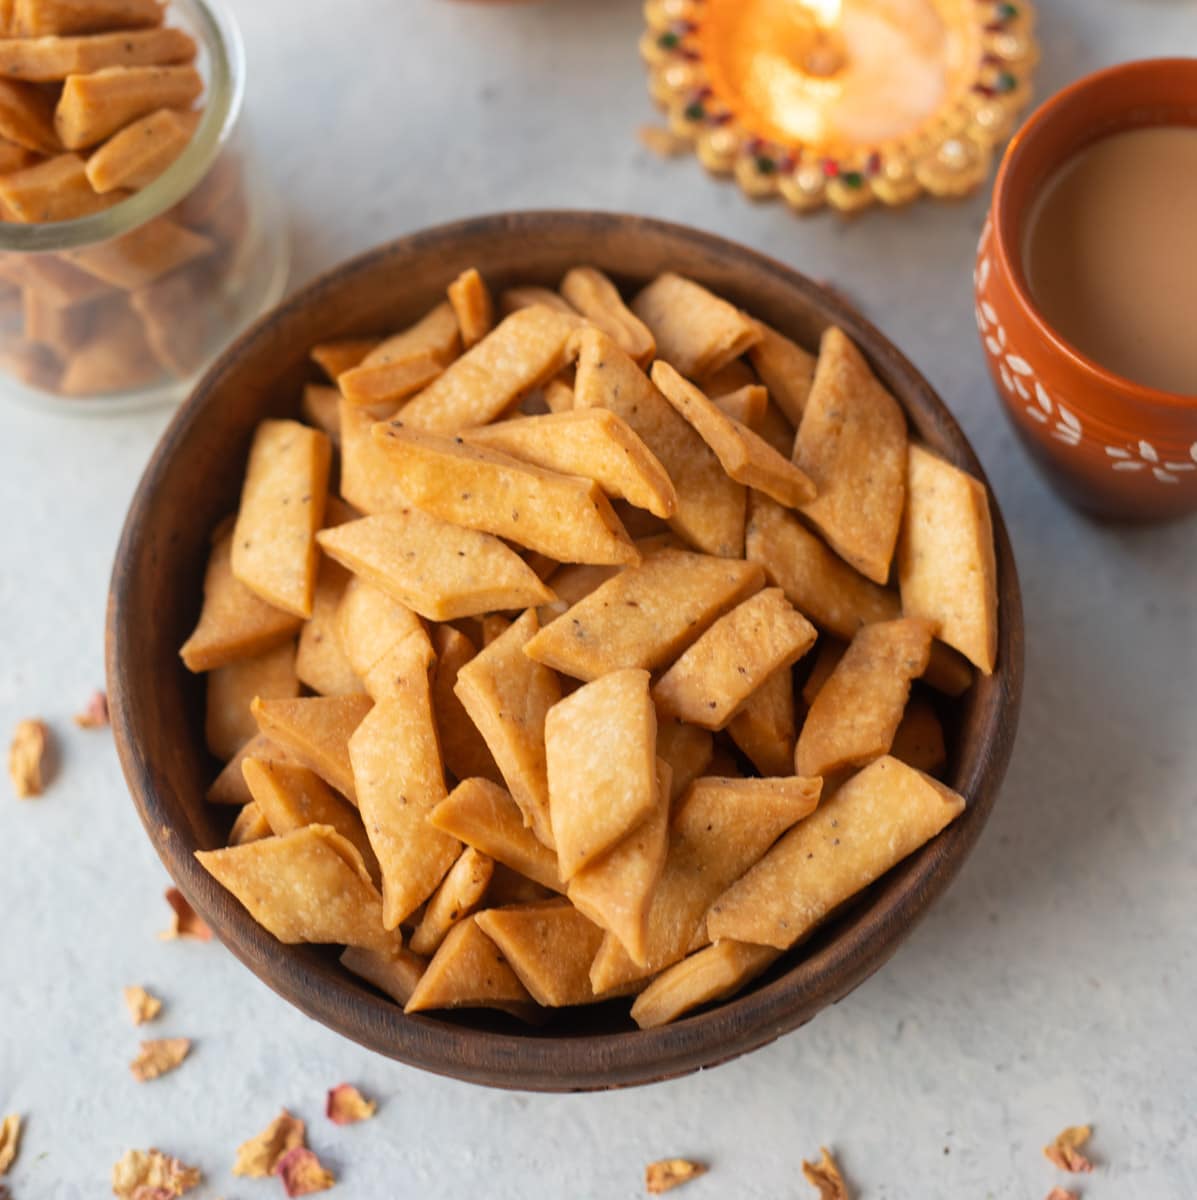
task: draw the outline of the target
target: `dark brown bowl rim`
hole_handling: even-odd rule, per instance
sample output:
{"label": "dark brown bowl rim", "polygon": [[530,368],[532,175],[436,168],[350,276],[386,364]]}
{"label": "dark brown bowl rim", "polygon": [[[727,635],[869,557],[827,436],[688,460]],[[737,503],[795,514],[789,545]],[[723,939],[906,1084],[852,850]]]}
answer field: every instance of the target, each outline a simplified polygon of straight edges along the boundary
{"label": "dark brown bowl rim", "polygon": [[161,480],[218,381],[248,347],[322,292],[380,259],[427,251],[479,234],[573,227],[597,236],[628,220],[698,250],[739,256],[756,271],[776,277],[845,330],[891,378],[900,376],[925,407],[922,414],[907,410],[913,422],[933,416],[941,452],[990,486],[958,423],[912,364],[874,327],[840,297],[779,262],[716,235],[661,220],[588,210],[547,210],[492,214],[431,228],[385,243],[321,275],[259,320],[218,357],[180,408],[157,445],[135,492],[118,547],[108,603],[106,661],[112,724],[122,769],[149,838],[176,884],[225,945],[267,985],[314,1019],[374,1051],[435,1073],[489,1086],[542,1091],[596,1090],[663,1080],[727,1061],[793,1030],[858,986],[887,960],[903,938],[953,880],[989,817],[1012,751],[1021,696],[1023,663],[1021,598],[1012,550],[1000,511],[989,488],[998,564],[1001,612],[998,663],[994,676],[998,698],[987,715],[982,748],[968,777],[954,781],[970,801],[965,814],[888,876],[868,903],[843,919],[845,925],[827,944],[768,983],[662,1028],[581,1036],[540,1037],[473,1029],[430,1016],[405,1016],[395,1004],[348,974],[335,987],[306,976],[302,962],[235,905],[227,921],[218,916],[220,889],[168,824],[152,764],[143,757],[125,704],[121,666],[125,639],[137,636],[121,618],[127,586],[119,565],[131,556]]}

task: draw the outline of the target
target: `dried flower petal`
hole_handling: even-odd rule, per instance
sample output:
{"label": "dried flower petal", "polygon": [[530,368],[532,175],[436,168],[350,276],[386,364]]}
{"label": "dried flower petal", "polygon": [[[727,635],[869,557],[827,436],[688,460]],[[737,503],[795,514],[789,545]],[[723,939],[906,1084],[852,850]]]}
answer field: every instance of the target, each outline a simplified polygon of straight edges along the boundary
{"label": "dried flower petal", "polygon": [[651,1194],[663,1193],[690,1181],[707,1172],[708,1168],[705,1164],[680,1158],[656,1160],[645,1167],[645,1183],[646,1191]]}
{"label": "dried flower petal", "polygon": [[5,1175],[15,1160],[18,1152],[21,1129],[21,1117],[17,1114],[8,1114],[0,1124],[0,1175]]}
{"label": "dried flower petal", "polygon": [[284,1154],[305,1144],[305,1123],[284,1109],[261,1133],[238,1146],[237,1158],[232,1170],[234,1175],[253,1177],[267,1177],[273,1174],[277,1164]]}
{"label": "dried flower petal", "polygon": [[192,938],[205,941],[212,940],[212,932],[204,920],[197,914],[183,895],[177,888],[171,887],[166,890],[165,897],[172,909],[171,925],[158,936],[163,940],[170,940],[180,938]]}
{"label": "dried flower petal", "polygon": [[83,711],[75,715],[73,719],[75,724],[81,728],[100,728],[108,726],[110,722],[107,697],[105,691],[97,690],[92,695]]}
{"label": "dried flower petal", "polygon": [[352,1124],[372,1117],[377,1109],[377,1103],[366,1099],[357,1088],[350,1084],[344,1083],[329,1090],[327,1094],[326,1113],[329,1119],[338,1125]]}
{"label": "dried flower petal", "polygon": [[140,1025],[154,1020],[160,1012],[162,1005],[161,1000],[140,986],[130,986],[123,989],[124,999],[134,1025]]}
{"label": "dried flower petal", "polygon": [[1074,1173],[1087,1173],[1093,1171],[1093,1164],[1081,1151],[1081,1147],[1087,1142],[1092,1132],[1091,1126],[1075,1126],[1066,1128],[1043,1150],[1045,1157],[1060,1169]]}
{"label": "dried flower petal", "polygon": [[286,1152],[275,1165],[274,1173],[281,1178],[288,1197],[302,1196],[328,1190],[336,1183],[335,1177],[320,1162],[314,1152],[305,1147],[296,1147]]}
{"label": "dried flower petal", "polygon": [[819,1190],[819,1200],[851,1200],[838,1165],[826,1147],[821,1147],[821,1160],[817,1165],[803,1160],[802,1167],[803,1173],[808,1182]]}
{"label": "dried flower petal", "polygon": [[642,126],[638,132],[639,141],[648,149],[661,157],[668,158],[684,154],[692,148],[691,140],[675,133],[670,129],[659,126]]}
{"label": "dried flower petal", "polygon": [[130,1065],[131,1072],[138,1082],[145,1082],[153,1080],[177,1068],[186,1057],[191,1047],[190,1038],[165,1038],[142,1041],[138,1055]]}
{"label": "dried flower petal", "polygon": [[114,1195],[124,1200],[169,1200],[183,1195],[201,1183],[202,1176],[199,1169],[187,1166],[177,1159],[164,1154],[155,1148],[148,1151],[130,1150],[114,1165],[112,1173],[112,1188]]}
{"label": "dried flower petal", "polygon": [[1053,1188],[1046,1198],[1046,1200],[1079,1200],[1079,1194],[1057,1186]]}
{"label": "dried flower petal", "polygon": [[10,776],[17,798],[27,798],[39,795],[43,792],[46,780],[46,765],[50,747],[49,729],[43,721],[36,719],[28,719],[20,722],[15,729],[10,746],[8,764]]}

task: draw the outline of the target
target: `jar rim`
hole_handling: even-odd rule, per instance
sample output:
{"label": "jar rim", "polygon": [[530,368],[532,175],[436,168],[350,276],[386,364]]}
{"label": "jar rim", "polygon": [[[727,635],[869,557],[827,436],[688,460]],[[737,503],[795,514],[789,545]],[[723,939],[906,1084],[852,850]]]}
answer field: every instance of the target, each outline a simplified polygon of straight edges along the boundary
{"label": "jar rim", "polygon": [[210,58],[204,112],[195,133],[182,153],[150,184],[114,206],[73,220],[39,224],[0,221],[0,251],[24,253],[55,252],[113,240],[161,215],[188,196],[202,180],[229,139],[239,117],[244,96],[245,56],[240,30],[222,0],[173,0],[173,4],[191,17],[195,31]]}

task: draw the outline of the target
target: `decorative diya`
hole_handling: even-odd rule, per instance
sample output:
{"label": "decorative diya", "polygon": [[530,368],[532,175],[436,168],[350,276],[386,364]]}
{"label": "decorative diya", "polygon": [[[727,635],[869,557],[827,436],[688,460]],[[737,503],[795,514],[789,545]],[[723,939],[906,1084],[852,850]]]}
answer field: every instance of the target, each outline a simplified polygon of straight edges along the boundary
{"label": "decorative diya", "polygon": [[995,147],[1007,137],[1030,96],[1030,75],[1038,55],[1030,3],[987,0],[648,0],[641,51],[650,69],[650,94],[667,113],[671,130],[692,143],[700,160],[713,174],[732,175],[754,199],[780,194],[795,209],[806,212],[828,204],[844,212],[858,210],[877,200],[890,205],[904,204],[924,192],[943,197],[961,196],[975,189],[988,173]]}

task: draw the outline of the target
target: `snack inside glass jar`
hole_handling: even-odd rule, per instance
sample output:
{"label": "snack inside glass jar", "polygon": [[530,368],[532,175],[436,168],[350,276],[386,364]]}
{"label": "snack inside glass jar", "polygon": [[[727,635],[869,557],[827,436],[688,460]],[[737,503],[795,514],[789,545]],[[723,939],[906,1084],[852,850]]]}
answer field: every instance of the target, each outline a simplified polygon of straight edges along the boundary
{"label": "snack inside glass jar", "polygon": [[[32,404],[85,415],[180,401],[196,373],[237,331],[279,300],[286,281],[289,249],[276,198],[249,151],[240,121],[246,64],[239,32],[229,13],[213,0],[173,0],[165,8],[165,21],[191,34],[197,49],[194,64],[204,81],[195,130],[182,152],[152,181],[106,208],[74,219],[44,223],[0,220],[0,393]],[[100,148],[91,145],[78,153],[86,157]]]}

